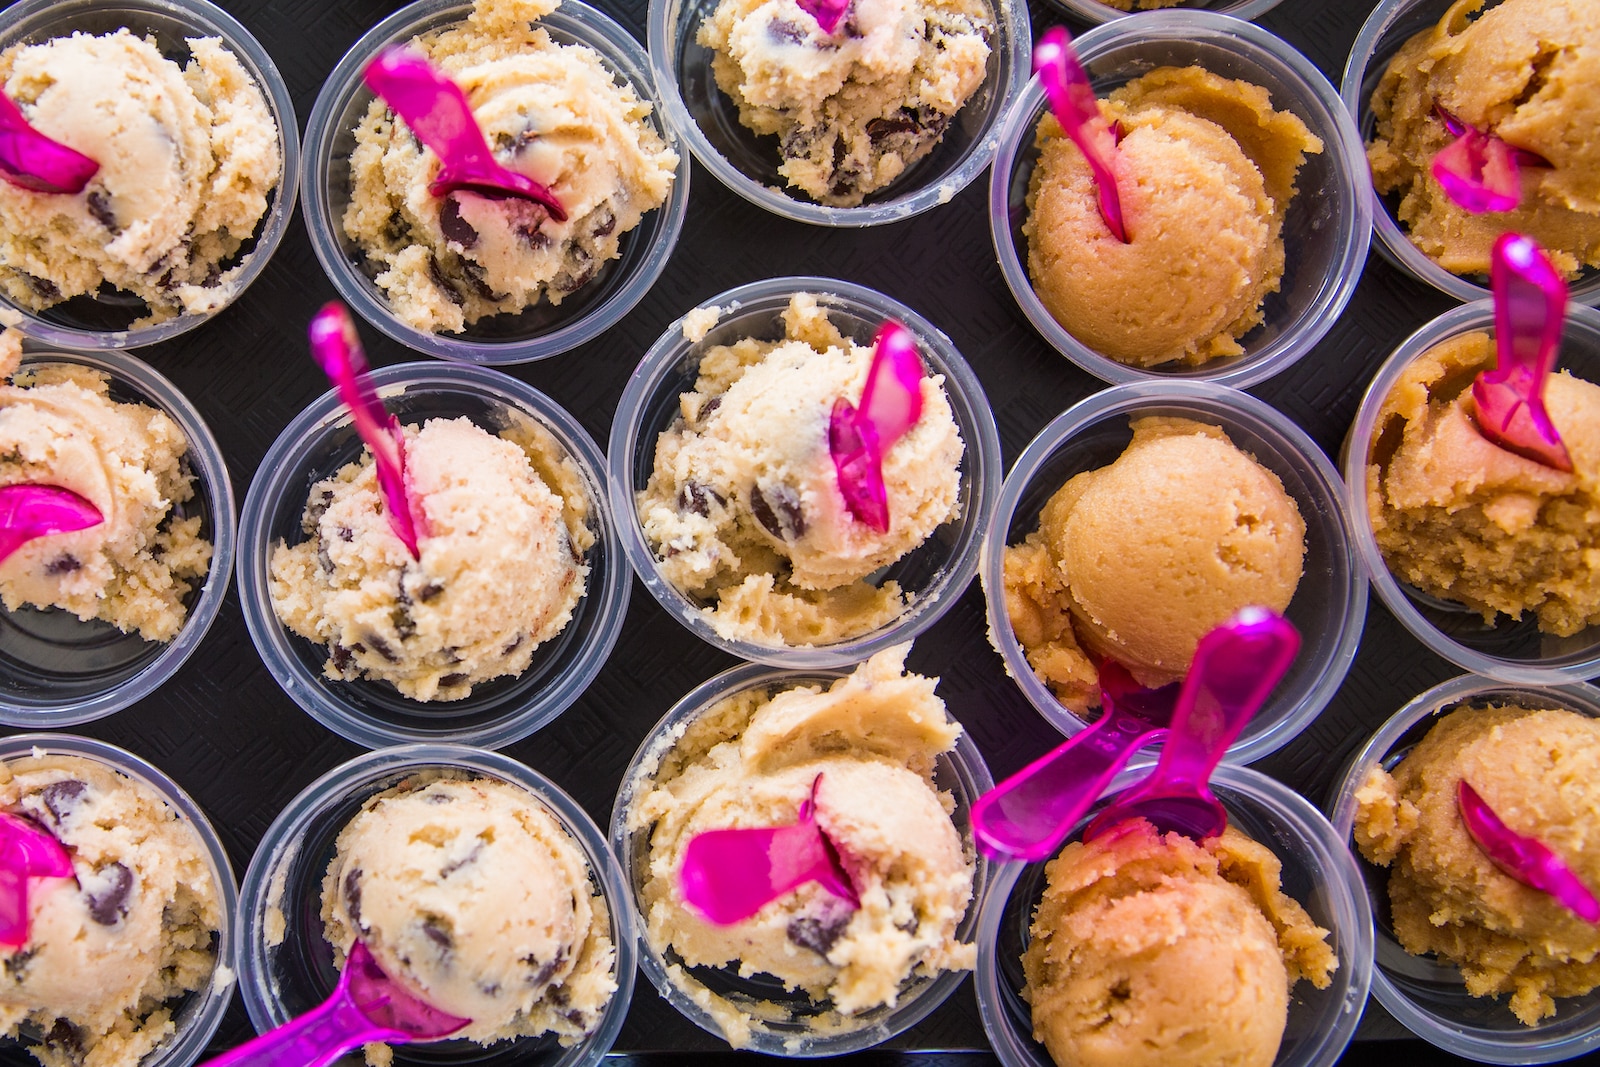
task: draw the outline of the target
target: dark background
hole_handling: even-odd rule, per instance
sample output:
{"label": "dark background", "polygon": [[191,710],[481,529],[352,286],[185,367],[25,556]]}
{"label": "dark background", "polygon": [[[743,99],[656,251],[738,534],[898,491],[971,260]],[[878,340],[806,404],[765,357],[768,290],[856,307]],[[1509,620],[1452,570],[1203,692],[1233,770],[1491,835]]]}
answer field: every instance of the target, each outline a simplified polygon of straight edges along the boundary
{"label": "dark background", "polygon": [[[987,172],[951,202],[907,222],[865,230],[826,229],[780,220],[729,192],[696,163],[686,226],[667,271],[637,308],[605,336],[572,352],[508,371],[561,402],[603,447],[623,385],[644,351],[677,316],[727,288],[773,275],[808,274],[837,277],[877,288],[927,316],[954,340],[981,379],[995,413],[1007,465],[1054,415],[1104,386],[1046,346],[1016,307],[996,263],[986,215]],[[77,731],[129,748],[170,773],[210,813],[240,875],[274,815],[306,784],[359,751],[303,714],[266,672],[249,639],[234,590],[197,653],[163,688],[135,706]],[[304,330],[313,311],[335,295],[297,221],[261,277],[230,309],[183,337],[139,352],[196,403],[220,443],[241,502],[265,451],[286,423],[328,385],[308,356]],[[624,767],[648,729],[685,691],[736,662],[701,642],[666,615],[636,580],[622,638],[594,685],[554,723],[504,750],[554,779],[604,827]],[[1351,305],[1315,350],[1290,370],[1252,391],[1299,422],[1334,457],[1369,377],[1401,339],[1454,302],[1394,269],[1373,252]],[[1320,806],[1343,760],[1406,699],[1459,672],[1408,635],[1380,604],[1372,604],[1355,667],[1331,704],[1296,740],[1256,767],[1297,787]],[[986,639],[983,595],[977,581],[917,643],[908,665],[942,679],[938,691],[981,748],[998,780],[1062,740],[1011,684]],[[363,32],[401,4],[374,0],[222,0],[270,52],[287,81],[302,125],[326,74]],[[679,1016],[641,976],[613,1058],[632,1067],[750,1062]],[[1286,0],[1258,22],[1303,50],[1335,85],[1372,0]],[[889,1043],[895,1049],[986,1050],[970,978],[927,1020]],[[1373,1000],[1344,1063],[1463,1063],[1409,1037]],[[973,1066],[997,1062],[989,1052],[913,1056],[880,1051],[852,1057],[853,1063]],[[644,40],[646,0],[590,0]],[[363,326],[363,338],[374,366],[421,358]],[[218,1052],[252,1033],[237,997],[215,1041]],[[1060,20],[1035,0],[1035,32]],[[0,1063],[33,1063],[16,1048],[0,1051]],[[673,1055],[632,1056],[626,1050],[679,1050]]]}

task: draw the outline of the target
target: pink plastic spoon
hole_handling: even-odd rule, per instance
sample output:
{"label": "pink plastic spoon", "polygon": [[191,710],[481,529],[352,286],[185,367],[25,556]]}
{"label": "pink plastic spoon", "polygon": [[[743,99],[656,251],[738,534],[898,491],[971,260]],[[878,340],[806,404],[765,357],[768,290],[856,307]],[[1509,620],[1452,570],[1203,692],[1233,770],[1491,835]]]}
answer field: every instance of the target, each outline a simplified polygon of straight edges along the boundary
{"label": "pink plastic spoon", "polygon": [[835,33],[840,22],[848,10],[851,0],[797,0],[798,6],[814,18],[824,33],[831,35]]}
{"label": "pink plastic spoon", "polygon": [[1548,894],[1586,922],[1600,924],[1600,901],[1579,879],[1563,860],[1539,841],[1511,830],[1466,780],[1461,779],[1458,788],[1458,808],[1464,825],[1474,841],[1495,866],[1520,883]]}
{"label": "pink plastic spoon", "polygon": [[1034,862],[1048,857],[1136,751],[1165,737],[1178,690],[1176,683],[1152,691],[1139,686],[1121,665],[1106,660],[1097,667],[1104,713],[1095,723],[985,793],[973,805],[971,817],[976,846],[990,857]]}
{"label": "pink plastic spoon", "polygon": [[450,1015],[413,996],[382,971],[364,944],[358,940],[352,947],[338,984],[328,1001],[293,1020],[207,1062],[203,1067],[322,1067],[349,1050],[373,1041],[393,1044],[440,1040],[468,1025],[471,1020]]}
{"label": "pink plastic spoon", "polygon": [[384,408],[370,384],[369,372],[354,325],[346,309],[337,302],[329,302],[315,315],[308,328],[313,356],[333,383],[351,415],[358,433],[372,453],[391,528],[414,558],[419,558],[419,536],[427,536],[426,516],[408,492],[405,465],[405,440],[398,420]]}
{"label": "pink plastic spoon", "polygon": [[1557,358],[1564,322],[1568,287],[1531,238],[1511,233],[1501,235],[1493,248],[1491,272],[1496,330],[1497,368],[1480,373],[1472,385],[1476,422],[1481,433],[1500,447],[1561,471],[1573,471],[1571,459],[1543,403],[1543,392]]}
{"label": "pink plastic spoon", "polygon": [[99,168],[98,162],[54,140],[34,129],[14,102],[0,92],[0,177],[14,185],[34,192],[54,194],[75,194],[80,193]]}
{"label": "pink plastic spoon", "polygon": [[104,521],[101,512],[91,503],[77,494],[63,488],[48,485],[14,484],[0,488],[0,563],[4,561],[25,544],[38,537],[90,528]]}
{"label": "pink plastic spoon", "polygon": [[854,517],[879,533],[888,532],[890,520],[885,486],[882,476],[882,456],[919,420],[923,403],[920,384],[924,371],[910,332],[897,322],[886,321],[876,335],[874,355],[858,409],[842,396],[836,400],[829,419],[828,444],[846,506]]}
{"label": "pink plastic spoon", "polygon": [[41,878],[72,878],[75,872],[69,857],[57,838],[29,819],[9,813],[0,813],[0,945],[15,949],[26,944],[29,936],[29,880]]}
{"label": "pink plastic spoon", "polygon": [[1436,105],[1435,112],[1450,134],[1458,139],[1434,155],[1430,170],[1448,197],[1467,212],[1476,213],[1508,211],[1518,207],[1521,194],[1520,167],[1550,167],[1549,162],[1537,154],[1511,146],[1496,136],[1466,124]]}
{"label": "pink plastic spoon", "polygon": [[1115,175],[1117,137],[1101,113],[1089,79],[1074,52],[1068,32],[1058,25],[1045,32],[1033,52],[1033,65],[1058,122],[1084,155],[1094,176],[1100,212],[1109,229],[1123,244],[1128,242]]}
{"label": "pink plastic spoon", "polygon": [[1293,625],[1265,608],[1247,608],[1202,638],[1178,696],[1167,741],[1150,776],[1120,794],[1086,827],[1085,839],[1097,837],[1129,818],[1145,818],[1164,832],[1174,830],[1198,840],[1216,836],[1227,827],[1226,811],[1209,788],[1208,779],[1232,742],[1266,700],[1299,651],[1300,639]]}
{"label": "pink plastic spoon", "polygon": [[723,829],[698,833],[688,844],[678,878],[683,898],[715,924],[730,925],[752,916],[767,903],[812,880],[854,908],[860,902],[834,846],[815,820],[815,799],[822,777],[821,773],[813,780],[810,795],[800,806],[797,824],[783,827]]}
{"label": "pink plastic spoon", "polygon": [[555,194],[541,183],[496,163],[462,89],[413,49],[398,47],[384,50],[363,70],[364,82],[400,116],[421,141],[441,159],[441,166],[428,191],[437,198],[462,189],[493,198],[515,197],[541,203],[556,221],[564,221],[568,215]]}

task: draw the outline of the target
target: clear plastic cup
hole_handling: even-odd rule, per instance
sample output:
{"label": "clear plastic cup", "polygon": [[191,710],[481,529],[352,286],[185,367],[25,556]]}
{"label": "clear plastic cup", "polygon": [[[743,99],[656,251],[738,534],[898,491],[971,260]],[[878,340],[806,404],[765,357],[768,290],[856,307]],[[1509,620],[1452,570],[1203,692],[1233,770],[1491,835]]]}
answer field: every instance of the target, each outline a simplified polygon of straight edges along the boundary
{"label": "clear plastic cup", "polygon": [[[1329,988],[1318,990],[1303,980],[1291,991],[1287,1024],[1274,1067],[1329,1067],[1338,1061],[1357,1028],[1372,977],[1373,915],[1345,841],[1312,805],[1290,788],[1252,769],[1222,764],[1210,783],[1227,810],[1230,824],[1269,849],[1282,861],[1282,890],[1305,908],[1313,921],[1330,932],[1329,942],[1339,960]],[[1032,1039],[1031,1011],[1020,994],[1025,983],[1020,959],[1028,945],[1034,913],[1045,889],[1045,863],[1007,864],[998,873],[983,906],[978,933],[977,998],[985,1031],[1004,1067],[1056,1067],[1045,1047]],[[1131,785],[1145,771],[1129,770],[1117,775],[1106,795]],[[1071,840],[1079,838],[1093,811],[1074,830]]]}
{"label": "clear plastic cup", "polygon": [[[845,1028],[816,1029],[815,1023],[830,1006],[813,1002],[803,990],[785,991],[780,983],[766,975],[740,976],[736,964],[718,969],[680,967],[677,953],[652,945],[640,920],[639,964],[664,999],[703,1030],[722,1038],[724,1032],[706,1003],[708,991],[743,1007],[760,1006],[759,1022],[752,1024],[747,1050],[772,1055],[804,1058],[841,1055],[875,1046],[908,1029],[937,1009],[963,980],[966,972],[917,973],[902,983],[895,1007],[881,1006],[847,1018]],[[678,701],[644,739],[622,777],[611,817],[609,842],[620,863],[632,913],[640,916],[639,895],[649,860],[649,828],[629,830],[629,807],[650,791],[653,775],[689,726],[719,703],[744,692],[759,691],[769,695],[804,686],[828,686],[848,671],[780,670],[758,664],[743,664],[711,678]],[[953,822],[974,865],[973,898],[954,936],[961,942],[970,942],[978,925],[978,911],[997,869],[972,845],[970,804],[995,784],[971,735],[963,731],[952,751],[937,757],[934,784],[954,797]]]}
{"label": "clear plastic cup", "polygon": [[1557,999],[1557,1014],[1529,1028],[1512,1015],[1505,998],[1469,997],[1458,969],[1431,957],[1412,956],[1401,947],[1389,923],[1388,871],[1361,858],[1351,842],[1357,808],[1355,793],[1375,767],[1393,768],[1443,715],[1460,707],[1490,703],[1541,709],[1564,709],[1600,718],[1600,689],[1582,683],[1538,688],[1502,684],[1481,677],[1461,676],[1427,690],[1396,712],[1351,759],[1331,796],[1332,822],[1338,838],[1352,852],[1376,921],[1376,958],[1371,991],[1384,1008],[1415,1035],[1451,1053],[1477,1061],[1500,1064],[1535,1064],[1564,1060],[1600,1049],[1600,989],[1583,996]]}
{"label": "clear plastic cup", "polygon": [[187,1067],[201,1057],[219,1026],[232,996],[239,929],[239,901],[236,881],[222,842],[204,812],[178,784],[153,765],[131,752],[101,741],[64,734],[36,733],[14,735],[0,740],[0,763],[41,754],[74,756],[96,763],[144,787],[162,799],[194,832],[216,888],[221,919],[215,946],[215,965],[205,984],[170,1005],[174,1031],[140,1062],[141,1067]]}
{"label": "clear plastic cup", "polygon": [[1075,49],[1097,93],[1102,96],[1158,66],[1200,66],[1220,76],[1242,80],[1268,89],[1274,107],[1295,113],[1324,144],[1323,153],[1305,157],[1282,230],[1287,262],[1279,291],[1265,297],[1263,323],[1242,337],[1244,355],[1215,358],[1197,366],[1171,363],[1149,368],[1122,363],[1088,347],[1052,316],[1035,292],[1026,268],[1026,197],[1038,155],[1033,134],[1048,105],[1037,78],[1025,87],[1008,114],[991,174],[989,205],[991,230],[1002,273],[1024,313],[1048,343],[1088,373],[1112,384],[1145,380],[1205,380],[1242,388],[1261,383],[1301,359],[1326,334],[1352,296],[1365,262],[1370,236],[1370,174],[1359,138],[1328,80],[1294,47],[1252,23],[1212,11],[1160,10],[1104,24],[1075,39]]}
{"label": "clear plastic cup", "polygon": [[[22,0],[0,12],[0,52],[18,43],[37,43],[78,32],[103,35],[125,27],[137,34],[153,36],[162,55],[182,65],[189,57],[188,38],[220,37],[259,87],[276,124],[282,171],[277,188],[268,197],[268,208],[251,238],[228,264],[243,263],[230,300],[235,300],[260,275],[286,233],[295,203],[299,168],[299,126],[285,82],[265,49],[236,19],[207,0]],[[221,307],[203,314],[184,314],[155,325],[131,328],[132,323],[149,312],[145,302],[131,294],[120,292],[75,298],[38,313],[19,306],[0,294],[0,319],[12,312],[21,315],[20,327],[28,336],[61,347],[97,350],[134,348],[169,340],[199,326],[221,312]]]}
{"label": "clear plastic cup", "polygon": [[332,390],[316,400],[287,426],[262,460],[243,507],[238,574],[241,600],[249,632],[271,675],[306,712],[343,737],[370,748],[406,742],[452,742],[496,748],[529,735],[565,710],[597,675],[620,633],[630,591],[628,570],[620,556],[606,502],[603,456],[582,427],[553,400],[526,384],[489,368],[412,363],[374,371],[371,382],[385,405],[405,425],[420,425],[428,419],[466,416],[492,434],[530,420],[551,433],[580,471],[590,506],[588,523],[597,540],[584,559],[589,568],[587,587],[562,631],[539,646],[525,672],[480,683],[465,700],[426,702],[409,699],[385,681],[331,681],[322,674],[328,648],[294,634],[276,618],[268,592],[269,559],[275,544],[302,542],[301,520],[311,486],[359,457],[364,447],[344,406]]}
{"label": "clear plastic cup", "polygon": [[1365,576],[1359,567],[1343,506],[1343,485],[1331,463],[1304,431],[1272,407],[1250,395],[1209,383],[1169,381],[1117,386],[1078,403],[1048,424],[1019,456],[1005,482],[984,545],[980,575],[986,595],[990,641],[1001,653],[1008,673],[1045,719],[1068,737],[1087,727],[1087,722],[1065,708],[1032,670],[1011,624],[1004,602],[1004,550],[1037,529],[1041,507],[1071,476],[1110,465],[1131,440],[1130,420],[1147,416],[1181,417],[1221,427],[1233,444],[1278,476],[1306,523],[1303,575],[1285,614],[1302,636],[1301,651],[1269,700],[1230,747],[1226,759],[1240,765],[1260,759],[1293,739],[1319,714],[1337,690],[1352,663],[1364,624],[1367,594]]}
{"label": "clear plastic cup", "polygon": [[197,409],[170,381],[136,357],[116,350],[82,353],[55,351],[30,341],[24,344],[24,367],[56,363],[92,368],[110,376],[110,398],[119,402],[144,404],[164,412],[178,424],[189,445],[185,459],[195,476],[195,494],[189,501],[173,506],[173,517],[201,516],[200,536],[212,543],[213,553],[205,581],[185,598],[186,615],[180,632],[169,642],[146,641],[138,632],[123,632],[103,620],[82,621],[65,609],[21,607],[13,613],[0,606],[0,723],[31,728],[56,728],[103,718],[142,699],[171,677],[198,647],[220,610],[232,572],[235,534],[235,502],[227,467],[220,448]]}
{"label": "clear plastic cup", "polygon": [[979,175],[993,157],[1005,109],[1026,81],[1030,69],[1031,37],[1027,8],[1021,0],[988,0],[997,21],[984,81],[957,114],[932,152],[856,207],[829,207],[789,189],[778,168],[781,162],[775,137],[757,135],[740,122],[736,104],[718,88],[712,74],[712,51],[695,41],[699,26],[715,12],[719,0],[649,0],[647,38],[652,67],[673,126],[680,130],[692,153],[724,185],[747,200],[783,218],[818,225],[849,228],[878,225],[903,220],[949,201]]}
{"label": "clear plastic cup", "polygon": [[[1366,486],[1366,460],[1372,449],[1379,409],[1397,380],[1417,357],[1449,338],[1476,331],[1494,332],[1493,301],[1486,300],[1455,308],[1425,325],[1403,342],[1376,373],[1364,396],[1344,444],[1343,464],[1347,510],[1354,542],[1379,597],[1407,629],[1432,651],[1460,667],[1504,682],[1524,684],[1554,684],[1600,676],[1600,626],[1592,626],[1568,638],[1541,634],[1531,612],[1518,621],[1502,614],[1491,624],[1463,604],[1441,600],[1397,580],[1387,566],[1373,536]],[[1569,369],[1575,376],[1600,385],[1600,312],[1585,306],[1569,305],[1557,369]]]}
{"label": "clear plastic cup", "polygon": [[[1201,8],[1240,19],[1253,20],[1275,8],[1281,0],[1192,0],[1184,0],[1178,6],[1186,8]],[[1095,23],[1102,23],[1140,12],[1122,10],[1097,0],[1046,0],[1048,6],[1054,7],[1074,17]]]}
{"label": "clear plastic cup", "polygon": [[[721,293],[700,305],[721,309],[722,315],[700,343],[684,338],[685,315],[670,325],[647,353],[628,381],[612,424],[608,453],[611,502],[625,553],[644,585],[671,616],[709,643],[745,660],[787,667],[832,667],[859,662],[884,648],[910,640],[936,622],[963,592],[976,569],[984,522],[999,494],[1001,453],[993,416],[979,381],[949,338],[913,310],[874,290],[838,280],[813,277],[788,277],[756,282]],[[678,396],[693,388],[703,352],[745,337],[781,338],[785,332],[781,316],[794,293],[814,293],[835,327],[858,344],[869,345],[884,320],[895,319],[910,330],[930,375],[940,373],[963,444],[957,517],[938,528],[922,545],[869,578],[875,586],[891,579],[912,596],[911,603],[892,622],[858,637],[826,645],[805,646],[767,645],[719,636],[704,612],[705,604],[664,579],[644,535],[635,497],[648,485],[658,439],[678,415]]]}
{"label": "clear plastic cup", "polygon": [[[1373,136],[1375,124],[1369,101],[1393,57],[1413,35],[1436,26],[1456,0],[1380,0],[1362,27],[1354,43],[1343,74],[1340,91],[1343,103],[1363,139]],[[1487,276],[1460,276],[1443,269],[1413,244],[1393,213],[1399,198],[1389,201],[1372,191],[1372,223],[1378,238],[1376,247],[1383,257],[1414,277],[1465,303],[1491,296]],[[1571,299],[1593,306],[1600,305],[1600,270],[1588,268],[1571,285]],[[1487,0],[1486,7],[1495,7],[1499,0]]]}
{"label": "clear plastic cup", "polygon": [[679,236],[687,209],[690,167],[651,78],[648,57],[629,32],[600,11],[578,0],[567,0],[537,22],[558,45],[584,45],[597,52],[619,82],[628,84],[652,109],[648,121],[681,158],[667,200],[660,208],[646,213],[638,227],[621,238],[620,257],[600,266],[593,278],[555,307],[544,300],[516,315],[496,315],[469,325],[459,334],[425,332],[396,318],[383,291],[376,286],[361,250],[344,232],[342,219],[350,198],[349,156],[355,145],[354,132],[375,96],[362,81],[362,69],[381,49],[465,21],[472,8],[471,0],[417,0],[377,24],[356,43],[328,76],[308,119],[304,164],[305,220],[314,251],[341,298],[374,327],[410,349],[450,360],[495,365],[523,363],[563,353],[604,333],[632,309],[662,273]]}
{"label": "clear plastic cup", "polygon": [[396,1064],[481,1064],[490,1067],[595,1067],[616,1039],[630,1003],[635,977],[635,927],[622,876],[599,828],[576,801],[540,773],[503,754],[454,745],[428,744],[395,747],[366,753],[329,771],[297,795],[268,827],[246,873],[241,891],[239,982],[245,1009],[258,1033],[274,1028],[324,1002],[339,979],[320,916],[322,881],[334,854],[338,834],[369,798],[412,779],[421,782],[441,775],[498,780],[527,791],[565,830],[587,860],[590,888],[602,895],[615,953],[613,973],[617,986],[595,1029],[571,1047],[561,1047],[553,1034],[521,1037],[483,1046],[465,1038],[393,1047]]}

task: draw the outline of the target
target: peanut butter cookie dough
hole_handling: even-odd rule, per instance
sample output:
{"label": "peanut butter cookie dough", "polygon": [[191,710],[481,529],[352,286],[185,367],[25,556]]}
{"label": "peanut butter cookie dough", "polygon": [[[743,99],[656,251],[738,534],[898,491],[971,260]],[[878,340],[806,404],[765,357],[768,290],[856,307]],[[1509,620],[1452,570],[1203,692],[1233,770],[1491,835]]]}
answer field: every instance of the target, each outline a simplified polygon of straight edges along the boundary
{"label": "peanut butter cookie dough", "polygon": [[466,21],[412,42],[465,91],[491,150],[501,164],[539,181],[554,193],[569,217],[558,223],[543,206],[517,198],[492,199],[464,191],[437,198],[427,191],[441,164],[377,98],[353,134],[351,201],[341,222],[346,235],[362,249],[396,316],[419,331],[458,333],[489,315],[517,313],[544,300],[555,306],[591,281],[620,251],[620,239],[666,201],[679,160],[648,120],[651,104],[609,70],[599,54],[587,45],[559,45],[536,21],[556,8],[558,0],[478,0]]}
{"label": "peanut butter cookie dough", "polygon": [[237,294],[241,247],[255,232],[282,177],[279,132],[260,88],[218,37],[189,39],[190,57],[184,67],[163,56],[152,41],[124,30],[98,37],[79,33],[34,44],[19,44],[0,54],[0,88],[16,102],[35,128],[99,162],[100,168],[82,192],[73,195],[36,193],[0,181],[0,291],[17,304],[36,312],[107,286],[134,294],[148,304],[148,314],[132,324],[137,327],[220,308]]}

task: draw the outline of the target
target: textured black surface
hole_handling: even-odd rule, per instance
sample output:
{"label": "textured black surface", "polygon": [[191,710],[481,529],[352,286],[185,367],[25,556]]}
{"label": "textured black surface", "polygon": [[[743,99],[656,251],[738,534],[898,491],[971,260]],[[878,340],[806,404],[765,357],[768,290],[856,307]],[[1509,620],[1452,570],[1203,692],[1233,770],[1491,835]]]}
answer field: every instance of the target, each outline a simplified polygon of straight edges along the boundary
{"label": "textured black surface", "polygon": [[[921,311],[953,339],[976,370],[995,412],[1008,465],[1049,418],[1103,386],[1050,349],[1029,326],[1007,290],[995,260],[985,212],[988,172],[950,203],[908,222],[864,231],[828,230],[779,220],[731,194],[696,164],[687,224],[668,270],[636,310],[605,336],[573,352],[509,371],[565,405],[603,446],[625,380],[644,351],[676,316],[728,287],[787,273],[835,276],[875,287]],[[134,707],[78,731],[127,747],[174,775],[213,817],[240,875],[268,823],[296,792],[357,750],[300,712],[265,671],[246,633],[236,593],[232,592],[199,651],[166,686]],[[234,306],[184,338],[140,352],[197,404],[221,444],[240,501],[264,453],[286,423],[327,386],[306,353],[305,326],[314,310],[333,295],[298,220],[264,274]],[[620,643],[594,685],[557,722],[505,750],[556,780],[604,826],[625,764],[651,725],[681,694],[735,661],[692,638],[637,583]],[[1448,297],[1404,276],[1373,254],[1351,306],[1312,354],[1254,392],[1301,423],[1332,457],[1369,377],[1402,337],[1452,305]],[[1372,606],[1356,666],[1329,708],[1291,745],[1258,765],[1321,803],[1342,761],[1403,701],[1458,671],[1412,639],[1383,607]],[[909,665],[942,678],[940,693],[980,746],[999,779],[1061,740],[1008,680],[986,639],[982,593],[976,581],[916,647]],[[363,31],[401,4],[368,0],[223,0],[271,53],[286,78],[302,123],[326,74]],[[1286,0],[1260,22],[1302,49],[1335,84],[1371,0]],[[713,1050],[726,1047],[682,1019],[641,976],[617,1049]],[[930,1018],[892,1043],[898,1048],[986,1048],[970,979]],[[1415,1041],[1353,1045],[1345,1062],[1454,1062]],[[645,0],[592,0],[644,39]],[[376,366],[418,358],[364,327],[368,355]],[[1363,1040],[1407,1036],[1373,1002],[1362,1025]],[[219,1051],[249,1035],[248,1023],[237,997],[216,1040]],[[993,1063],[991,1056],[928,1057],[916,1062]],[[0,1054],[0,1062],[32,1062],[13,1049]],[[857,1063],[907,1062],[905,1057],[863,1057]],[[1056,19],[1036,5],[1036,29]],[[709,1062],[697,1056],[674,1056],[670,1064]]]}

